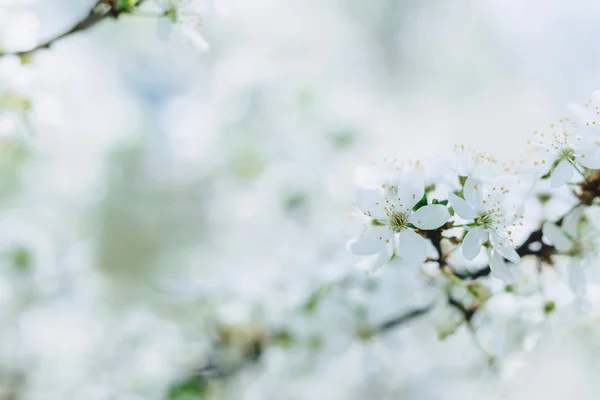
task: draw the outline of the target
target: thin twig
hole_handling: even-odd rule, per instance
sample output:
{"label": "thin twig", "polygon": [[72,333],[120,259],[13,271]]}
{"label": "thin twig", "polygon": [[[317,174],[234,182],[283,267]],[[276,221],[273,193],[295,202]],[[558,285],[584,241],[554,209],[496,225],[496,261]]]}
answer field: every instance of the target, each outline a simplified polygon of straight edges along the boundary
{"label": "thin twig", "polygon": [[[118,18],[123,12],[116,8],[114,1],[108,0],[98,0],[93,7],[85,17],[74,24],[71,28],[36,45],[28,49],[9,52],[4,52],[0,51],[0,57],[7,56],[17,56],[21,57],[28,56],[39,50],[50,48],[56,42],[73,34],[89,29],[105,19],[112,18]],[[134,7],[138,7],[144,0],[138,0]]]}
{"label": "thin twig", "polygon": [[422,308],[418,308],[402,314],[384,322],[377,326],[374,330],[375,334],[380,334],[390,330],[398,327],[408,322],[429,312],[433,307],[433,303]]}

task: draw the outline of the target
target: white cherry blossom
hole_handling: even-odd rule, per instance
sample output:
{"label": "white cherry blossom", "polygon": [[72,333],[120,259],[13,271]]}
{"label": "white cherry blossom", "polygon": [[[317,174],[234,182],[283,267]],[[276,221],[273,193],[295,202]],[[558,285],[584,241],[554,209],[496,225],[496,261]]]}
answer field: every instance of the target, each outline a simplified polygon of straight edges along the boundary
{"label": "white cherry blossom", "polygon": [[485,153],[476,151],[467,147],[463,144],[453,146],[452,163],[450,167],[453,173],[461,177],[465,177],[472,176],[481,179],[502,171],[502,166],[497,160]]}
{"label": "white cherry blossom", "polygon": [[494,276],[499,279],[507,283],[512,283],[516,281],[519,275],[519,268],[515,265],[510,265],[506,263],[504,255],[499,251],[493,247],[487,249],[487,254],[491,271]]}
{"label": "white cherry blossom", "polygon": [[591,136],[577,134],[577,125],[568,118],[560,119],[556,124],[551,124],[548,131],[534,131],[535,139],[528,142],[537,148],[531,164],[542,176],[550,172],[550,181],[553,188],[561,186],[570,181],[576,173],[583,173],[582,168],[595,169],[600,169],[600,155],[598,151],[600,147],[600,143]]}
{"label": "white cherry blossom", "polygon": [[504,186],[487,188],[477,179],[470,177],[466,180],[463,190],[464,199],[453,193],[449,193],[449,199],[456,214],[463,219],[472,221],[462,243],[463,254],[467,260],[473,260],[480,252],[482,246],[488,243],[491,247],[489,255],[491,271],[499,278],[504,279],[514,274],[505,270],[509,267],[504,264],[503,257],[514,263],[518,262],[520,258],[515,249],[511,229],[520,217],[515,207],[506,207],[508,191]]}
{"label": "white cherry blossom", "polygon": [[432,204],[423,206],[415,211],[414,207],[424,196],[424,186],[422,181],[413,179],[399,180],[395,183],[383,183],[378,190],[360,189],[357,195],[357,205],[361,212],[371,220],[360,238],[351,244],[351,251],[357,255],[379,254],[383,257],[389,257],[397,247],[399,251],[399,256],[409,262],[419,263],[426,259],[427,249],[427,241],[415,231],[415,227],[422,230],[434,230],[446,223],[450,217],[447,207],[440,204]]}
{"label": "white cherry blossom", "polygon": [[157,36],[162,40],[169,40],[173,29],[177,29],[180,35],[190,44],[195,48],[202,51],[206,51],[210,48],[209,44],[201,33],[202,19],[202,15],[203,9],[197,1],[189,0],[155,0],[155,2],[164,12],[163,16],[157,20]]}
{"label": "white cherry blossom", "polygon": [[597,90],[592,93],[590,100],[582,106],[577,104],[569,104],[568,108],[575,116],[583,122],[585,126],[591,127],[596,126],[600,126],[600,90]]}
{"label": "white cherry blossom", "polygon": [[579,297],[585,296],[586,290],[586,280],[584,271],[584,267],[597,259],[598,251],[598,240],[600,233],[595,227],[591,225],[583,211],[583,207],[578,207],[566,216],[560,226],[554,223],[546,222],[542,229],[544,237],[556,250],[560,254],[569,257],[567,266],[568,274],[568,282],[574,294]]}

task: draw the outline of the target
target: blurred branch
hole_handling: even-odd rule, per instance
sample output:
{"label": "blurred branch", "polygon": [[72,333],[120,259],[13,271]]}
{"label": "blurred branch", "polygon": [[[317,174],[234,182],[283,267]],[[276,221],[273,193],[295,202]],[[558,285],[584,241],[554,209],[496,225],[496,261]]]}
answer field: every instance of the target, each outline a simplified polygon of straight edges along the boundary
{"label": "blurred branch", "polygon": [[55,42],[78,32],[84,31],[109,18],[118,18],[121,14],[130,12],[135,8],[142,4],[145,0],[98,0],[93,7],[85,17],[74,24],[71,28],[28,49],[10,52],[4,52],[0,51],[0,57],[7,56],[27,57],[39,50],[50,48]]}
{"label": "blurred branch", "polygon": [[449,294],[448,299],[448,304],[459,311],[462,315],[464,318],[465,322],[470,323],[471,320],[476,312],[478,308],[477,306],[467,308],[460,302],[455,299],[451,296]]}
{"label": "blurred branch", "polygon": [[433,303],[432,303],[422,308],[418,308],[410,311],[406,313],[402,314],[382,323],[378,326],[374,330],[376,334],[383,333],[392,329],[396,328],[421,316],[431,311],[433,307]]}

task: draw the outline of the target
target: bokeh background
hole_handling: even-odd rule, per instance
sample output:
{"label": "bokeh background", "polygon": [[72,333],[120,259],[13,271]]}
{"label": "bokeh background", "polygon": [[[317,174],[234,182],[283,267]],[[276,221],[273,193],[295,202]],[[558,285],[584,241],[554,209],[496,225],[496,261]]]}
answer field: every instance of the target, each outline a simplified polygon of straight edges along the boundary
{"label": "bokeh background", "polygon": [[[517,375],[482,366],[481,355],[464,328],[446,340],[438,341],[434,314],[381,340],[352,346],[345,299],[330,303],[308,318],[291,316],[289,310],[318,296],[324,282],[342,281],[374,320],[431,301],[431,289],[410,272],[389,273],[380,285],[389,286],[382,296],[366,297],[369,280],[345,245],[355,229],[350,214],[355,188],[353,173],[357,166],[387,159],[414,160],[450,151],[456,142],[507,160],[519,157],[531,132],[565,115],[567,102],[583,102],[600,83],[600,5],[591,1],[429,0],[306,0],[298,2],[228,0],[224,11],[205,15],[202,31],[212,49],[200,53],[176,37],[166,43],[156,38],[156,17],[125,15],[68,38],[35,55],[23,65],[13,58],[0,60],[0,195],[0,399],[196,399],[205,388],[168,390],[210,360],[224,323],[263,338],[265,327],[273,328],[280,348],[261,351],[261,360],[212,385],[210,398],[255,399],[386,399],[531,398],[542,393],[547,400],[574,395],[591,400],[596,387],[588,375],[598,367],[586,352],[552,344]],[[0,48],[16,51],[60,32],[87,13],[94,0],[0,1]],[[512,317],[516,306],[507,298],[497,311]],[[563,336],[593,336],[586,325]],[[518,315],[524,326],[537,323],[527,313]],[[498,346],[510,349],[512,342],[504,337]],[[517,356],[510,365],[523,364]]]}

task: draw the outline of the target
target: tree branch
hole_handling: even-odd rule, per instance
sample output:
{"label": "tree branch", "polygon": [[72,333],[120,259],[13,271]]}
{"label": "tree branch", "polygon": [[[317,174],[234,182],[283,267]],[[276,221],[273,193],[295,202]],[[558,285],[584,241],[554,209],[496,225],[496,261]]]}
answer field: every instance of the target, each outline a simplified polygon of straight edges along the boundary
{"label": "tree branch", "polygon": [[[516,250],[520,257],[527,255],[537,255],[541,257],[554,249],[555,248],[542,242],[542,236],[543,236],[541,228],[532,232],[522,245],[520,245]],[[491,272],[491,267],[488,265],[477,270],[460,272],[454,271],[455,275],[464,280],[474,280],[481,277],[488,276]],[[535,243],[540,243],[541,246],[539,250],[531,250],[530,245]],[[562,222],[562,218],[556,223],[559,224]]]}
{"label": "tree branch", "polygon": [[[542,241],[543,233],[541,228],[540,228],[530,233],[528,237],[516,250],[516,251],[520,257],[530,255],[534,255],[540,258],[540,260],[549,262],[552,254],[555,248],[551,245],[546,244]],[[492,271],[488,265],[478,270],[470,272],[469,271],[463,272],[458,272],[454,271],[455,275],[464,280],[472,280],[489,275]],[[581,204],[578,204],[572,208],[563,216],[554,223],[560,227],[567,213],[568,214]],[[535,250],[531,250],[530,246],[536,243],[540,244],[540,248]]]}
{"label": "tree branch", "polygon": [[384,322],[377,326],[374,330],[374,334],[380,334],[400,326],[412,320],[425,314],[430,311],[433,307],[433,303],[432,303],[422,308],[418,308],[390,319],[390,320]]}
{"label": "tree branch", "polygon": [[[54,43],[73,34],[89,29],[105,19],[112,18],[117,18],[126,11],[119,8],[116,4],[119,2],[116,0],[98,0],[93,7],[85,17],[74,24],[71,28],[28,49],[10,52],[4,52],[0,51],[0,57],[7,56],[16,56],[23,57],[28,56],[39,50],[50,48]],[[136,0],[134,7],[138,7],[144,0]]]}

